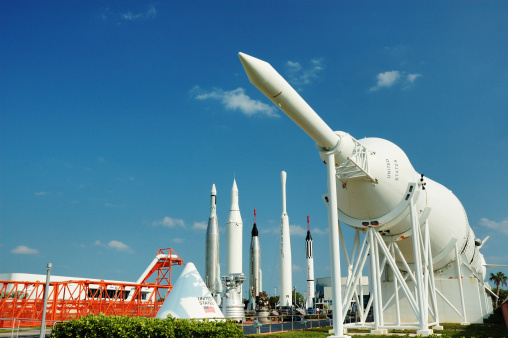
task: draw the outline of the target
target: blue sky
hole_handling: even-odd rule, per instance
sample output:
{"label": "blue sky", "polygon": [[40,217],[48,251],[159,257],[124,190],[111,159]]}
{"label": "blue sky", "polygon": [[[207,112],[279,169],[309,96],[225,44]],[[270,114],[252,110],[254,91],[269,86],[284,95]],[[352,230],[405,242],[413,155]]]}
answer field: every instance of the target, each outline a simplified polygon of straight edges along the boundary
{"label": "blue sky", "polygon": [[[358,138],[369,136],[385,138],[402,147],[418,171],[450,188],[463,203],[477,238],[491,237],[482,250],[488,263],[508,263],[508,132],[508,2],[498,1],[401,2],[397,1],[291,1],[164,2],[104,1],[71,2],[3,1],[0,5],[0,272],[45,273],[46,263],[53,262],[53,274],[135,281],[160,248],[172,247],[186,262],[194,262],[203,275],[205,228],[209,213],[209,197],[212,184],[217,184],[219,225],[225,230],[233,178],[237,181],[244,224],[244,270],[248,272],[248,248],[255,207],[260,234],[264,289],[271,293],[278,284],[277,249],[281,204],[280,171],[287,171],[288,212],[292,231],[293,283],[300,292],[305,288],[305,243],[306,215],[310,215],[315,248],[316,277],[330,276],[326,209],[320,197],[326,190],[325,169],[312,140],[250,84],[237,55],[241,51],[271,63],[334,130],[343,130]],[[225,232],[221,233],[221,261],[225,272]]]}

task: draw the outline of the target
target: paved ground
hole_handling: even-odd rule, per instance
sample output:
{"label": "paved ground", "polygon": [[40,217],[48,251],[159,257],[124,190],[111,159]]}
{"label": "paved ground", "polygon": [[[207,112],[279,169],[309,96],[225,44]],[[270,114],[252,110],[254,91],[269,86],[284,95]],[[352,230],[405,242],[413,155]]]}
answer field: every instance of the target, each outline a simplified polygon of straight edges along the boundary
{"label": "paved ground", "polygon": [[[40,330],[26,329],[28,330],[21,329],[18,333],[16,330],[13,332],[8,332],[0,333],[0,337],[4,338],[4,337],[25,338],[29,338],[40,337]],[[46,330],[45,338],[46,337],[50,337],[51,333],[51,330]]]}

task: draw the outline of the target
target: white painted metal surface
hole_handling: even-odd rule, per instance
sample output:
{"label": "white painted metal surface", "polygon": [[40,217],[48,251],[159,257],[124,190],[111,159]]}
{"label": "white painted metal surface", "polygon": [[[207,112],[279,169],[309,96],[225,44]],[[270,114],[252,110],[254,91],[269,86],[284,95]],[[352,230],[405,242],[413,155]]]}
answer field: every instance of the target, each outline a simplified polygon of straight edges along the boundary
{"label": "white painted metal surface", "polygon": [[226,225],[226,275],[221,278],[226,289],[223,301],[223,305],[224,313],[227,318],[236,318],[238,321],[245,317],[242,293],[242,283],[246,280],[242,270],[242,245],[243,223],[240,212],[238,200],[239,196],[236,180],[234,180],[231,192],[231,202],[230,211]]}
{"label": "white painted metal surface", "polygon": [[187,263],[185,268],[180,276],[175,283],[171,291],[163,304],[155,317],[165,319],[170,315],[176,318],[224,318],[223,314],[215,301],[198,271],[193,263]]}
{"label": "white painted metal surface", "polygon": [[292,306],[292,265],[291,250],[290,237],[289,220],[286,208],[286,181],[287,175],[285,171],[281,171],[282,195],[282,210],[280,230],[279,253],[279,306]]}
{"label": "white painted metal surface", "polygon": [[[344,247],[345,258],[348,268],[348,287],[356,288],[367,258],[367,249],[370,254],[369,273],[371,284],[371,297],[367,306],[374,311],[374,331],[381,330],[388,325],[384,320],[385,311],[383,285],[393,281],[395,287],[391,295],[396,308],[395,325],[401,326],[406,315],[401,308],[400,298],[406,298],[418,323],[419,333],[426,335],[432,331],[429,326],[439,327],[438,299],[435,292],[435,273],[441,278],[458,279],[458,290],[462,289],[462,274],[455,272],[465,266],[468,276],[476,278],[478,300],[486,299],[483,289],[485,277],[485,261],[479,250],[482,241],[476,240],[461,203],[451,191],[440,184],[416,172],[404,152],[395,144],[379,138],[368,138],[357,140],[345,132],[333,132],[284,79],[267,63],[240,52],[239,57],[252,83],[311,137],[316,142],[321,158],[327,165],[328,193],[325,197],[329,212],[330,241],[334,313],[341,315],[334,304],[341,299],[340,286],[336,282],[339,257],[339,246],[334,234],[337,222],[334,212],[343,223],[367,234],[364,243],[359,251],[359,243],[354,245],[351,262]],[[352,289],[346,293],[342,310],[346,310],[353,295],[359,300],[362,296]],[[464,309],[465,296],[463,292],[458,297],[446,301],[453,306],[459,302]],[[343,334],[341,328],[334,325],[335,333]],[[366,321],[364,312],[362,322]],[[466,318],[466,309],[462,315]]]}

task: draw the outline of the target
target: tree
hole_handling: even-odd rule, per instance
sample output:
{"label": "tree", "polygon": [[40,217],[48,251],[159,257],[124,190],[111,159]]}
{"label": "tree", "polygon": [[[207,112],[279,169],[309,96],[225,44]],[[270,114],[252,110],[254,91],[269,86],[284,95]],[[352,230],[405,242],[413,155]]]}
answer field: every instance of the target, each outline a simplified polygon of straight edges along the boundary
{"label": "tree", "polygon": [[508,277],[502,272],[498,272],[497,274],[491,273],[489,280],[493,282],[496,286],[497,290],[497,296],[495,304],[495,308],[499,307],[498,306],[500,287],[501,286],[507,286]]}
{"label": "tree", "polygon": [[269,299],[270,306],[273,306],[274,310],[276,308],[276,304],[277,304],[279,300],[279,296],[270,296]]}

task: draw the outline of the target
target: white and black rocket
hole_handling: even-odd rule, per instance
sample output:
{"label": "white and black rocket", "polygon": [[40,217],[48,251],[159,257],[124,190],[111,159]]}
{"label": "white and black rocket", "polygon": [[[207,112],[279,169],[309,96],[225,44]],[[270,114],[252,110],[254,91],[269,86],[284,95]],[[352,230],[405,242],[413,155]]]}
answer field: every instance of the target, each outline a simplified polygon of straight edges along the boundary
{"label": "white and black rocket", "polygon": [[248,309],[254,310],[256,305],[256,298],[262,290],[262,282],[261,259],[261,253],[258,234],[258,231],[256,223],[256,209],[254,209],[254,221],[252,230],[251,234],[250,255],[250,264],[249,269],[250,273],[249,298]]}
{"label": "white and black rocket", "polygon": [[306,244],[306,252],[307,274],[307,291],[308,297],[305,305],[306,309],[314,308],[315,289],[314,278],[313,250],[313,244],[312,237],[310,231],[310,223],[309,216],[307,216],[307,233],[305,242]]}

